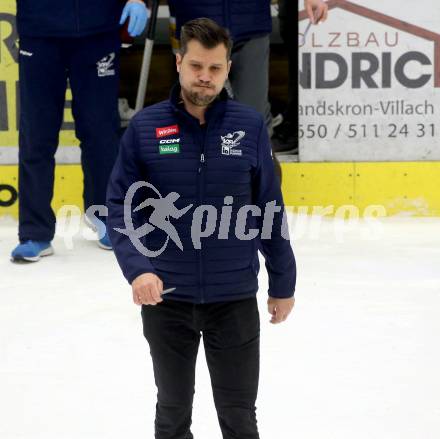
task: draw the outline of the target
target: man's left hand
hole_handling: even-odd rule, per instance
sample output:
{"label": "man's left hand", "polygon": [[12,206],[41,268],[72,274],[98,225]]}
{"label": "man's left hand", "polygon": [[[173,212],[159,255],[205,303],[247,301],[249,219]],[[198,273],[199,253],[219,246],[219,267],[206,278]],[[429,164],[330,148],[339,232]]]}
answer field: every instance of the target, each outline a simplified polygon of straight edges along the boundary
{"label": "man's left hand", "polygon": [[284,322],[287,318],[291,312],[293,308],[295,303],[295,297],[287,298],[279,298],[269,297],[267,302],[268,304],[268,311],[272,316],[270,323],[276,324]]}
{"label": "man's left hand", "polygon": [[120,21],[121,26],[126,20],[129,16],[128,32],[130,36],[135,37],[141,34],[144,30],[146,26],[149,16],[149,11],[145,4],[142,0],[128,0],[123,10]]}

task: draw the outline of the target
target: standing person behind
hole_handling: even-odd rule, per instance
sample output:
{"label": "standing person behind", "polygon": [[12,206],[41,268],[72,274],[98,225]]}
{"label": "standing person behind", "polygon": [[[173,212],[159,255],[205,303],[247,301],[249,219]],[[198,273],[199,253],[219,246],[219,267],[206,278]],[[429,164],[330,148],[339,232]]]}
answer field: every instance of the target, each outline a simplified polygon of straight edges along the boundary
{"label": "standing person behind", "polygon": [[[232,56],[231,54],[232,65],[229,79],[234,97],[237,101],[252,107],[264,116],[270,138],[273,132],[271,110],[268,97],[269,89],[269,70],[270,36],[272,29],[271,0],[257,0],[250,2],[239,0],[212,0],[208,1],[192,0],[168,0],[171,9],[175,15],[176,23],[176,37],[179,38],[181,28],[187,21],[201,17],[209,18],[228,29],[233,41]],[[281,180],[281,169],[278,161],[274,155],[273,157],[277,175]]]}
{"label": "standing person behind", "polygon": [[[280,33],[287,50],[288,60],[288,101],[286,109],[283,115],[283,123],[274,129],[274,135],[272,139],[273,148],[275,152],[283,152],[298,153],[298,46],[297,40],[298,20],[298,1],[288,0],[278,0],[279,4],[279,11]],[[328,12],[328,5],[322,0],[305,0],[304,5],[310,20],[315,25],[326,20]]]}
{"label": "standing person behind", "polygon": [[[53,0],[17,0],[17,23],[20,40],[19,45],[20,112],[19,135],[19,244],[12,252],[12,261],[38,261],[40,257],[54,254],[51,244],[55,231],[55,215],[51,208],[54,181],[55,153],[58,146],[59,133],[63,119],[65,96],[68,81],[72,91],[72,110],[75,122],[76,135],[80,142],[82,167],[84,176],[84,209],[94,205],[105,205],[106,186],[117,154],[119,138],[118,95],[119,79],[119,25],[129,18],[128,32],[134,37],[143,31],[148,19],[148,11],[142,0],[130,0],[125,4],[119,0],[79,0],[75,1]],[[92,218],[93,226],[98,229],[100,247],[111,249],[104,219]]]}
{"label": "standing person behind", "polygon": [[[155,427],[155,439],[193,439],[190,428],[194,390],[196,357],[202,333],[219,423],[224,439],[242,438],[259,439],[255,410],[259,375],[259,337],[260,325],[257,301],[259,261],[258,248],[264,254],[269,277],[268,308],[272,323],[282,323],[293,309],[296,274],[295,260],[288,238],[281,233],[284,210],[280,187],[275,178],[268,135],[263,116],[249,107],[229,99],[223,88],[231,66],[230,53],[232,43],[226,30],[211,20],[200,18],[186,23],[182,29],[180,54],[175,57],[180,84],[174,87],[168,100],[142,110],[132,120],[122,140],[118,158],[110,180],[107,200],[109,209],[109,231],[116,255],[124,275],[131,285],[134,303],[142,306],[144,335],[149,343],[158,393]],[[232,217],[229,226],[216,228],[217,217],[196,214],[201,208],[223,212],[224,204],[230,206]],[[253,233],[254,239],[244,232],[250,226],[260,232],[268,226],[263,219],[268,203],[280,207],[273,212],[272,233],[265,237]],[[147,183],[154,186],[155,199],[147,198],[149,192],[139,195]],[[240,209],[253,210],[248,220],[239,220],[237,213]],[[197,225],[200,220],[199,228],[215,230],[198,241]],[[156,206],[147,223],[142,208]],[[149,257],[145,250],[159,249],[165,241],[165,248]],[[158,218],[175,218],[171,224],[164,220],[161,228]],[[188,206],[194,207],[192,223],[189,217]],[[164,288],[176,290],[161,297]],[[253,217],[257,208],[261,215]],[[146,231],[143,238],[138,230]]]}

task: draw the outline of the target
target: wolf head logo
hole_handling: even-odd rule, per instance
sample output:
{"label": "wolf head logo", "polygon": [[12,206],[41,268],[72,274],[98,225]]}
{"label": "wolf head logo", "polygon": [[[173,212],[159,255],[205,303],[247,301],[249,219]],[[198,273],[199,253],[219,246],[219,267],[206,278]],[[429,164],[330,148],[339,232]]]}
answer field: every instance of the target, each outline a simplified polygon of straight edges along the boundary
{"label": "wolf head logo", "polygon": [[115,58],[115,52],[114,54],[113,52],[108,55],[104,57],[99,61],[97,63],[97,72],[99,77],[109,76],[113,76],[115,73],[114,69],[112,69],[114,60]]}
{"label": "wolf head logo", "polygon": [[241,141],[245,135],[245,131],[235,131],[237,132],[229,133],[225,136],[221,136],[222,145],[222,155],[241,155],[243,151],[239,150],[232,150],[239,146]]}

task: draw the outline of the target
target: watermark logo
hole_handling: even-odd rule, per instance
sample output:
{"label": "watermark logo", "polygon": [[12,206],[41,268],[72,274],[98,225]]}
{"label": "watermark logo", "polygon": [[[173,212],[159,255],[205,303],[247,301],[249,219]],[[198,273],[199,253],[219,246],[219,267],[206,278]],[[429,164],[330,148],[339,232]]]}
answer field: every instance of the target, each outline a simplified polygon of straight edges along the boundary
{"label": "watermark logo", "polygon": [[[124,217],[125,229],[115,228],[116,231],[129,237],[131,242],[139,252],[148,257],[154,257],[160,255],[166,248],[170,239],[175,243],[180,250],[183,250],[183,246],[177,231],[170,221],[170,217],[177,219],[181,217],[191,209],[193,205],[191,204],[180,210],[174,205],[180,196],[175,192],[171,192],[167,196],[163,197],[157,189],[151,184],[147,182],[141,181],[131,185],[126,194],[124,205]],[[139,212],[147,206],[154,208],[148,222],[136,229],[134,227],[132,213],[132,206],[134,197],[137,191],[142,188],[150,188],[159,198],[154,198],[150,197],[133,209],[133,213]],[[156,229],[156,228],[163,231],[166,235],[164,243],[158,250],[154,251],[149,249],[142,243],[141,239]]]}
{"label": "watermark logo", "polygon": [[[171,223],[170,219],[179,219],[192,208],[194,204],[190,204],[183,208],[178,209],[175,204],[180,197],[179,193],[171,192],[163,197],[157,188],[149,182],[139,181],[131,185],[126,194],[124,201],[124,222],[125,228],[115,228],[114,230],[127,236],[138,251],[146,257],[156,257],[163,253],[171,239],[182,252],[184,247],[175,226]],[[242,241],[247,241],[257,238],[261,234],[261,239],[271,239],[274,222],[275,214],[281,212],[282,208],[274,201],[267,202],[263,210],[257,205],[243,205],[238,210],[236,216],[232,220],[232,212],[233,196],[224,196],[224,204],[221,208],[217,239],[222,240],[228,240],[232,228],[236,238]],[[198,205],[192,213],[190,233],[193,249],[201,249],[203,239],[211,236],[216,232],[219,216],[218,209],[212,205]],[[164,234],[164,243],[158,250],[151,250],[144,245],[141,239],[157,229],[161,230]],[[133,220],[133,215],[148,206],[152,211],[146,223],[136,229]],[[133,209],[133,203],[137,190],[151,189],[156,197],[149,197]],[[285,212],[282,219],[279,223],[281,235],[284,239],[289,240],[286,218]],[[261,228],[250,228],[248,221],[249,217],[261,218]],[[235,222],[235,227],[230,223]]]}
{"label": "watermark logo", "polygon": [[[249,241],[257,238],[261,240],[282,239],[290,241],[290,235],[294,236],[296,242],[304,239],[313,241],[321,239],[322,231],[328,239],[328,231],[330,226],[335,243],[343,243],[348,235],[351,240],[354,235],[358,235],[362,241],[371,241],[380,240],[383,235],[381,219],[387,215],[385,207],[380,205],[367,206],[362,213],[355,205],[332,206],[288,206],[284,209],[274,201],[267,202],[264,206],[250,205],[243,205],[237,210],[233,208],[233,196],[224,196],[223,206],[199,205],[191,213],[192,217],[190,221],[185,221],[185,230],[189,229],[193,248],[197,250],[202,248],[202,239],[214,236],[218,240],[229,240],[233,233],[238,240]],[[152,258],[163,254],[171,240],[182,252],[189,244],[186,240],[183,244],[179,234],[183,230],[174,226],[171,220],[183,217],[193,208],[193,203],[181,208],[175,205],[181,196],[173,191],[164,197],[151,183],[140,181],[130,186],[124,199],[123,226],[114,228],[115,231],[128,237],[134,247],[143,255]],[[93,231],[87,228],[81,228],[81,211],[78,206],[65,205],[57,213],[57,226],[56,235],[62,237],[67,248],[73,249],[75,236],[79,234],[88,241],[102,238],[106,232],[105,226]],[[86,216],[92,224],[104,223],[97,218],[106,218],[109,212],[106,206],[94,205],[87,209]],[[149,196],[142,202],[136,201],[139,197],[138,191],[142,191],[142,195],[152,191],[153,196]],[[155,231],[154,238],[149,240],[148,235]],[[154,243],[155,250],[148,248],[148,244]],[[292,211],[293,215],[287,215],[286,210]]]}

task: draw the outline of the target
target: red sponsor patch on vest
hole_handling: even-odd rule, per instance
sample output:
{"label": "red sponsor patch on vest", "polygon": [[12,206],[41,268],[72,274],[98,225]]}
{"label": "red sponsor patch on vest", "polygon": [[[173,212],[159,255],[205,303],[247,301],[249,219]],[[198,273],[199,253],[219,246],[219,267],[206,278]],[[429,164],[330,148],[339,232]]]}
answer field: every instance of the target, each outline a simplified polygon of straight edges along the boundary
{"label": "red sponsor patch on vest", "polygon": [[156,138],[159,138],[171,135],[174,135],[179,133],[179,129],[178,125],[173,125],[171,126],[164,127],[158,128],[156,128]]}

